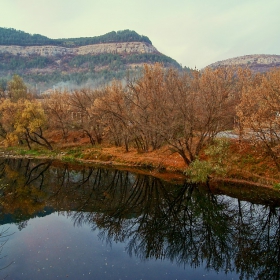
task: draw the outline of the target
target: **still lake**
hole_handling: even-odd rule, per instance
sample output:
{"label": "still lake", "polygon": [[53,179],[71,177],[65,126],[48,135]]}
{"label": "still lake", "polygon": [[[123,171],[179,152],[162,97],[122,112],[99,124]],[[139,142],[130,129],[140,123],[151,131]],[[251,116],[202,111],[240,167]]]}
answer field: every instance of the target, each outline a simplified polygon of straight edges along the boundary
{"label": "still lake", "polygon": [[240,195],[234,197],[196,185],[166,181],[151,176],[107,168],[84,166],[74,166],[57,162],[22,159],[0,159],[0,279],[179,279],[280,279],[280,199],[268,192],[264,197],[258,195],[251,199],[249,194],[239,186],[230,186],[240,190]]}

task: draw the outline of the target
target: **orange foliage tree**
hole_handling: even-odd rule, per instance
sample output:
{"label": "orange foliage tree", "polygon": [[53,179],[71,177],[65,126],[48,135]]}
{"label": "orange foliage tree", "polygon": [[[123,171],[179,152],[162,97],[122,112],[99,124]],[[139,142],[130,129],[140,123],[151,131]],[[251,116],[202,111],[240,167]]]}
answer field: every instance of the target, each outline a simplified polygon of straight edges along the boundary
{"label": "orange foliage tree", "polygon": [[139,122],[139,127],[146,130],[151,139],[157,138],[157,143],[166,143],[175,151],[179,153],[187,164],[194,160],[200,153],[203,147],[210,142],[219,132],[224,130],[233,126],[234,110],[238,97],[238,78],[234,69],[224,68],[213,70],[209,68],[201,72],[195,71],[191,73],[180,73],[173,69],[165,70],[161,65],[149,66],[145,65],[144,76],[135,83],[129,86],[132,92],[133,103],[136,109],[135,120],[142,118]]}
{"label": "orange foliage tree", "polygon": [[129,149],[129,142],[131,138],[132,130],[131,109],[129,100],[127,98],[127,92],[123,86],[120,81],[114,81],[110,86],[106,86],[103,90],[103,94],[98,98],[94,102],[93,106],[91,108],[91,112],[95,112],[95,114],[99,115],[99,119],[102,120],[102,124],[104,128],[104,135],[108,141],[116,146],[120,146],[125,145],[126,151],[130,150]]}
{"label": "orange foliage tree", "polygon": [[61,131],[63,140],[67,142],[68,133],[72,126],[71,122],[71,112],[70,107],[67,101],[69,98],[69,93],[65,92],[62,92],[56,91],[45,97],[42,104],[46,114],[47,114],[49,128],[52,130],[56,130]]}
{"label": "orange foliage tree", "polygon": [[92,107],[96,99],[102,95],[102,90],[81,89],[83,90],[76,90],[68,95],[67,103],[69,107],[71,114],[71,122],[74,128],[81,131],[86,134],[90,141],[92,145],[97,144],[95,143],[101,144],[103,140],[104,130],[104,126],[102,120],[102,115],[98,114],[95,110],[92,110]]}
{"label": "orange foliage tree", "polygon": [[272,158],[278,170],[280,171],[280,158],[279,154],[280,150],[280,70],[275,70],[267,73],[267,74],[257,77],[256,81],[243,88],[241,102],[237,109],[237,116],[239,117],[240,127],[244,138],[263,150],[268,155]]}

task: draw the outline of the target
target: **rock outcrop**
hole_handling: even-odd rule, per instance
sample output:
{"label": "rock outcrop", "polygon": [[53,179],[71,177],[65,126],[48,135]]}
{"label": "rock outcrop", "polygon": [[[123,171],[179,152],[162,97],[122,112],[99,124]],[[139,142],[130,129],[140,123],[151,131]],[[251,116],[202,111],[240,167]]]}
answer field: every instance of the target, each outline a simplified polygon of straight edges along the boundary
{"label": "rock outcrop", "polygon": [[0,45],[0,53],[8,53],[14,55],[22,56],[27,57],[33,55],[37,55],[49,57],[69,55],[83,55],[90,54],[92,55],[104,53],[126,54],[139,53],[137,54],[146,53],[159,53],[156,48],[152,45],[144,42],[125,42],[121,43],[105,43],[90,45],[83,46],[70,48],[50,45],[46,46],[6,46]]}
{"label": "rock outcrop", "polygon": [[265,72],[275,67],[280,67],[280,55],[245,55],[247,56],[242,56],[221,61],[219,61],[209,65],[208,67],[215,68],[225,66],[234,66],[247,67],[256,72]]}

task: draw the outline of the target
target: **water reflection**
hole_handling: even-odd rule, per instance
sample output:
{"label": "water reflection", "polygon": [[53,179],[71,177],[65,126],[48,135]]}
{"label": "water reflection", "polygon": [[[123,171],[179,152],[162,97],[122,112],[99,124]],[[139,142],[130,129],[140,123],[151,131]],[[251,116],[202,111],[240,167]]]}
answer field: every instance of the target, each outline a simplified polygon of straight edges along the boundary
{"label": "water reflection", "polygon": [[240,279],[280,279],[280,214],[278,201],[274,201],[269,205],[262,205],[251,203],[223,195],[218,195],[197,186],[189,184],[177,185],[162,181],[156,178],[123,171],[90,167],[85,168],[81,167],[75,169],[68,165],[53,163],[49,161],[41,162],[27,160],[3,159],[0,163],[0,179],[1,209],[0,224],[15,223],[20,230],[27,226],[27,222],[30,218],[46,216],[55,211],[65,213],[73,222],[74,226],[90,225],[93,230],[98,230],[100,239],[107,243],[118,242],[126,242],[126,253],[142,260],[153,259],[168,260],[184,267],[204,267],[222,273],[237,272]]}
{"label": "water reflection", "polygon": [[9,228],[2,228],[0,226],[0,273],[1,271],[0,275],[1,277],[3,275],[2,279],[8,278],[7,277],[7,275],[5,273],[5,269],[9,267],[13,262],[14,261],[10,261],[10,263],[7,259],[7,256],[4,251],[4,247],[7,242],[8,242],[9,238],[9,237],[13,234],[9,232]]}

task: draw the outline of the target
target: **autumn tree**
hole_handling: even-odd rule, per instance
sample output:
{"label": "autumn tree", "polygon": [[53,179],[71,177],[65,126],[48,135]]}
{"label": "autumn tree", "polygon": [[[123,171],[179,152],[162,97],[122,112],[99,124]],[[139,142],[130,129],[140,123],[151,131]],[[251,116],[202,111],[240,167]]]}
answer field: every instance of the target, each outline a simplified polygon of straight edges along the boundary
{"label": "autumn tree", "polygon": [[167,73],[161,64],[155,64],[154,66],[144,65],[143,76],[136,81],[128,83],[129,94],[126,94],[130,104],[131,124],[131,129],[133,134],[133,138],[138,149],[147,152],[151,146],[153,150],[160,148],[164,144],[164,140],[162,133],[162,126],[165,126],[164,118],[166,113],[165,110],[168,103],[170,101],[167,82],[167,75],[174,70],[171,70]]}
{"label": "autumn tree", "polygon": [[18,105],[10,100],[11,99],[4,99],[6,100],[2,100],[0,107],[1,117],[1,121],[0,121],[2,128],[3,134],[1,134],[2,138],[4,138],[4,143],[8,146],[15,144],[22,140],[15,132],[15,125],[18,111]]}
{"label": "autumn tree", "polygon": [[112,143],[116,146],[120,146],[125,145],[126,151],[130,150],[129,149],[129,142],[131,134],[132,124],[130,103],[127,97],[127,92],[123,86],[120,81],[113,81],[112,85],[109,85],[104,88],[102,96],[96,99],[91,109],[91,111],[99,115],[102,119],[102,123],[104,127],[104,131],[106,134],[107,140]]}
{"label": "autumn tree", "polygon": [[42,104],[48,119],[48,124],[51,130],[56,130],[61,131],[63,140],[66,141],[69,133],[69,131],[71,128],[71,114],[70,107],[68,104],[67,100],[69,100],[69,97],[70,93],[64,92],[54,91],[56,92],[52,93],[44,98]]}
{"label": "autumn tree", "polygon": [[145,65],[143,77],[133,83],[129,84],[131,94],[129,95],[134,113],[133,122],[137,126],[138,138],[142,140],[143,146],[147,149],[148,145],[153,145],[154,148],[158,148],[164,143],[168,144],[172,150],[179,153],[187,164],[193,161],[200,153],[205,145],[209,144],[220,131],[233,127],[234,110],[238,97],[238,76],[234,69],[224,68],[214,70],[209,68],[202,71],[194,71],[190,73],[181,73],[173,69],[164,69],[162,65],[157,64],[153,66]]}
{"label": "autumn tree", "polygon": [[278,170],[280,171],[280,158],[279,154],[280,150],[280,70],[275,70],[267,73],[267,74],[257,77],[257,81],[253,82],[246,87],[243,88],[241,102],[237,109],[237,113],[239,120],[243,138],[244,138],[263,150],[268,155],[272,158]]}
{"label": "autumn tree", "polygon": [[72,120],[72,124],[75,128],[80,130],[87,135],[92,145],[96,143],[101,144],[103,138],[104,128],[102,124],[102,119],[101,121],[102,116],[98,115],[93,109],[92,111],[92,106],[95,100],[102,95],[102,90],[81,89],[83,90],[76,90],[70,94],[68,100],[67,98],[67,103],[71,112]]}
{"label": "autumn tree", "polygon": [[[210,144],[219,132],[233,128],[233,122],[235,114],[235,106],[239,99],[238,92],[240,86],[238,80],[238,76],[235,69],[228,68],[212,69],[208,68],[201,72],[194,72],[188,77],[184,77],[180,82],[178,89],[178,94],[176,102],[176,111],[178,115],[175,119],[174,125],[176,133],[171,137],[169,141],[172,146],[184,159],[187,164],[193,161],[200,153],[205,146]],[[176,119],[181,120],[181,126],[176,125]]]}
{"label": "autumn tree", "polygon": [[8,96],[4,95],[1,99],[0,104],[0,135],[4,140],[7,145],[10,145],[18,143],[26,142],[29,148],[32,142],[47,147],[48,149],[52,149],[51,145],[43,135],[43,129],[45,126],[46,118],[40,102],[34,100],[28,92],[27,87],[20,76],[14,75],[12,80],[8,81],[7,88]]}
{"label": "autumn tree", "polygon": [[51,144],[45,137],[43,133],[46,125],[46,116],[40,102],[33,100],[32,101],[28,100],[21,99],[16,102],[13,102],[9,99],[5,99],[0,106],[1,114],[1,122],[6,132],[5,140],[7,145],[13,145],[18,143],[22,143],[25,141],[29,148],[31,149],[31,144],[34,143],[45,147],[51,150],[52,148]]}

